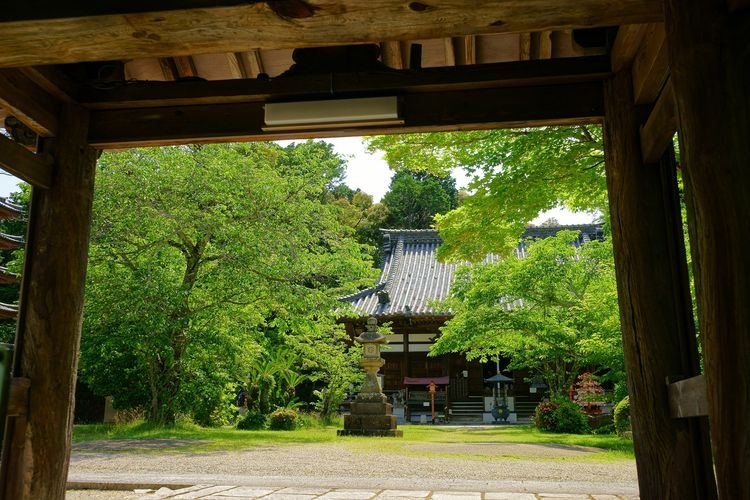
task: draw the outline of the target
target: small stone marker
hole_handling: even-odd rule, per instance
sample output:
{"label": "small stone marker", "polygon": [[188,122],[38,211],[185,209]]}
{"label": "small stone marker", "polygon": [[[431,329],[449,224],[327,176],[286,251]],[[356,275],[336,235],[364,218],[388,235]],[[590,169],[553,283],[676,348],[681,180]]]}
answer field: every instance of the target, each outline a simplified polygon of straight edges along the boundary
{"label": "small stone marker", "polygon": [[403,431],[397,429],[397,417],[392,414],[392,404],[388,403],[388,399],[382,392],[377,376],[378,371],[384,363],[384,359],[380,357],[380,344],[388,343],[386,338],[377,331],[377,319],[372,317],[367,319],[366,331],[354,340],[363,345],[364,355],[360,363],[365,372],[365,379],[360,392],[351,406],[351,414],[344,417],[344,429],[338,430],[338,435],[383,436],[403,437]]}

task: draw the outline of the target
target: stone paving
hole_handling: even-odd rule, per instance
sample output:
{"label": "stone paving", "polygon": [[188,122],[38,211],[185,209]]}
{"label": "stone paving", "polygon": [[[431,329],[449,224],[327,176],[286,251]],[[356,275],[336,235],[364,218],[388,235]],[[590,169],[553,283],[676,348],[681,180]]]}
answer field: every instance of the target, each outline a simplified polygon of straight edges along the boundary
{"label": "stone paving", "polygon": [[[359,500],[373,499],[382,500],[554,500],[638,500],[639,496],[602,494],[501,492],[487,491],[438,491],[395,489],[368,489],[309,487],[300,486],[290,487],[266,487],[202,484],[186,487],[173,489],[166,487],[155,489],[133,489],[128,496],[119,490],[117,498],[150,499],[217,499],[230,500],[253,499],[276,500]],[[86,494],[86,490],[76,490],[74,497],[78,499],[89,498]],[[93,495],[93,490],[90,498],[106,498],[108,493],[99,490],[100,495]]]}

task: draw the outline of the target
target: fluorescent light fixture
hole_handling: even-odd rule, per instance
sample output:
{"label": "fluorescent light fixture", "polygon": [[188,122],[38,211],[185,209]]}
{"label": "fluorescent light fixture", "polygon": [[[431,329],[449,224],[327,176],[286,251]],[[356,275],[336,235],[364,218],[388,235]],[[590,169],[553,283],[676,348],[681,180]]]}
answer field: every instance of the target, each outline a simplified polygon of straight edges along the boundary
{"label": "fluorescent light fixture", "polygon": [[370,126],[404,124],[404,120],[399,117],[397,96],[380,97],[278,103],[266,103],[264,107],[265,125],[261,128],[265,131],[288,131],[312,129],[324,129],[339,128],[349,126]]}

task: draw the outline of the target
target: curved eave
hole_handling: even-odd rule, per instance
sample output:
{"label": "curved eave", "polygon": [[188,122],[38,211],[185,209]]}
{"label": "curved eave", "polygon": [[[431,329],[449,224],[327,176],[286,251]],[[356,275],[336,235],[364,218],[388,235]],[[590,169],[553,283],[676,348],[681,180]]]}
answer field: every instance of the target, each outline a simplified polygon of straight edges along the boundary
{"label": "curved eave", "polygon": [[0,303],[0,320],[9,319],[16,319],[18,312],[18,307],[15,305]]}
{"label": "curved eave", "polygon": [[405,319],[420,320],[437,320],[446,321],[452,318],[453,314],[431,313],[412,314],[408,315],[404,314],[368,314],[362,313],[358,315],[350,315],[340,316],[337,321],[341,322],[354,321],[363,321],[367,318],[374,317],[379,320],[379,324],[382,321],[392,321]]}
{"label": "curved eave", "polygon": [[8,268],[0,267],[0,284],[16,284],[20,282],[20,275],[9,271]]}
{"label": "curved eave", "polygon": [[22,237],[16,236],[0,233],[0,249],[7,250],[11,250],[21,248],[25,245],[25,241]]}
{"label": "curved eave", "polygon": [[5,198],[0,198],[0,219],[18,219],[24,217],[24,212],[23,207],[17,205],[10,202]]}

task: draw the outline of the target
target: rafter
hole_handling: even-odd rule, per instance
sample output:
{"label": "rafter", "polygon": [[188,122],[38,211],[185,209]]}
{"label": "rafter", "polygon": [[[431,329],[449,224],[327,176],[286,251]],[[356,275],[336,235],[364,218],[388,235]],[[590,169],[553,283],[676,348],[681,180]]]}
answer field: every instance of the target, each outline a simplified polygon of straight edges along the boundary
{"label": "rafter", "polygon": [[33,153],[3,135],[0,135],[0,167],[10,173],[36,187],[47,188],[51,185],[52,177],[52,161],[44,156]]}
{"label": "rafter", "polygon": [[364,78],[362,74],[337,74],[332,82],[330,75],[315,75],[273,79],[269,81],[245,80],[166,82],[136,83],[110,89],[85,88],[77,92],[78,102],[91,109],[114,109],[252,102],[261,102],[272,99],[310,98],[331,96],[331,92],[342,94],[422,93],[446,90],[469,90],[481,88],[531,86],[602,80],[610,74],[608,58],[600,56],[590,57],[476,65],[469,68],[454,67],[434,68],[415,72],[406,70],[371,74]]}
{"label": "rafter", "polygon": [[654,0],[580,0],[564,9],[560,9],[558,0],[493,0],[478,4],[472,0],[461,0],[429,6],[420,2],[405,2],[394,0],[339,0],[333,3],[320,0],[309,0],[314,15],[291,20],[275,13],[266,2],[232,6],[125,14],[119,13],[122,2],[108,10],[96,2],[74,2],[76,16],[47,20],[42,18],[47,11],[29,3],[19,3],[14,8],[27,10],[26,21],[0,22],[0,67],[69,63],[83,61],[129,59],[139,57],[170,57],[193,54],[238,52],[250,47],[265,49],[287,48],[411,39],[427,39],[479,34],[523,32],[662,21],[662,3]]}
{"label": "rafter", "polygon": [[0,105],[8,114],[13,115],[39,135],[45,137],[56,135],[58,127],[58,115],[60,108],[60,103],[51,95],[46,92],[19,70],[11,69],[0,69]]}
{"label": "rafter", "polygon": [[395,41],[381,42],[382,62],[393,69],[401,70],[407,66],[403,56],[403,51],[401,46],[401,42]]}

